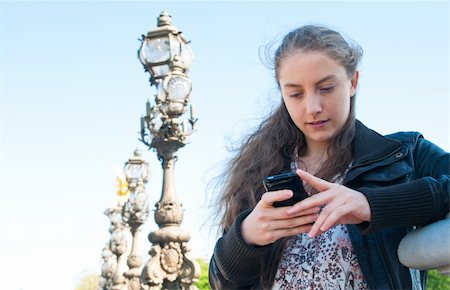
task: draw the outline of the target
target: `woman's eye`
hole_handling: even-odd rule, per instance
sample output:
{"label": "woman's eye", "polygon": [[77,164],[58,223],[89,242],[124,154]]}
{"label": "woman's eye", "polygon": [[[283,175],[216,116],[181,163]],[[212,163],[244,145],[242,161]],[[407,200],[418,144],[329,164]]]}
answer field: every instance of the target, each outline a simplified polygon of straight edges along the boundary
{"label": "woman's eye", "polygon": [[289,94],[289,97],[296,98],[302,97],[303,95],[303,93],[299,92],[295,92],[297,93],[293,93]]}
{"label": "woman's eye", "polygon": [[333,91],[334,87],[335,86],[328,86],[330,87],[325,87],[320,89],[321,92],[324,93],[328,93]]}

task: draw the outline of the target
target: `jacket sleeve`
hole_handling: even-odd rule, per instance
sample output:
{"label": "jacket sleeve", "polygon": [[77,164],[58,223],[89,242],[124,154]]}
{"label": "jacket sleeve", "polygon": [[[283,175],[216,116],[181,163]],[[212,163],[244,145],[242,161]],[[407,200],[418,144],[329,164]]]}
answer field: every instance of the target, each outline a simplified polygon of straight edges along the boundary
{"label": "jacket sleeve", "polygon": [[413,156],[415,171],[415,178],[412,182],[377,188],[370,188],[364,187],[357,189],[364,194],[368,200],[371,210],[372,215],[370,223],[363,223],[358,225],[359,230],[366,234],[388,226],[418,226],[425,225],[444,218],[449,211],[450,198],[450,180],[449,176],[450,166],[450,154],[446,152],[434,144],[420,137],[413,149]]}
{"label": "jacket sleeve", "polygon": [[228,232],[221,237],[217,242],[210,262],[209,271],[209,282],[212,289],[249,289],[253,286],[258,283],[259,279],[260,258],[266,254],[272,245],[262,246],[256,246],[248,245],[244,240],[241,233],[241,223],[249,213],[250,215],[251,209],[243,212],[238,216]]}

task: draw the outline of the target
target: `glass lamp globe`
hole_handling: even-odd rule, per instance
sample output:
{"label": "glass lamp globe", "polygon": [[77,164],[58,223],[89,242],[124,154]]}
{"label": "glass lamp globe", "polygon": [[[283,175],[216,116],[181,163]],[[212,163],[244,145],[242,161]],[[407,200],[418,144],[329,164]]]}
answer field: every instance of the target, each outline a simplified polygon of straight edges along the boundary
{"label": "glass lamp globe", "polygon": [[169,80],[168,79],[166,91],[167,89],[167,100],[172,101],[176,101],[183,102],[186,100],[190,93],[192,88],[192,84],[190,80],[188,78],[181,76],[173,76]]}
{"label": "glass lamp globe", "polygon": [[164,107],[165,111],[164,113],[171,115],[179,115],[183,113],[185,109],[186,103],[192,88],[192,84],[189,78],[182,75],[176,74],[172,74],[164,80],[164,87],[166,103],[166,106]]}
{"label": "glass lamp globe", "polygon": [[187,70],[188,69],[191,67],[192,63],[194,60],[194,55],[192,50],[188,43],[182,42],[181,43],[181,50],[179,54]]}
{"label": "glass lamp globe", "polygon": [[170,46],[169,35],[164,37],[151,39],[152,38],[144,38],[142,45],[138,52],[138,55],[141,62],[147,69],[154,78],[159,78],[163,77],[169,73],[170,69],[168,62],[170,59]]}
{"label": "glass lamp globe", "polygon": [[140,149],[139,148],[134,151],[134,156],[128,160],[125,164],[124,172],[127,180],[130,184],[139,179],[143,179],[144,182],[146,182],[148,177],[148,166],[147,164],[142,157]]}
{"label": "glass lamp globe", "polygon": [[128,178],[133,179],[138,179],[141,177],[142,173],[142,168],[140,164],[130,164],[127,170],[126,174]]}
{"label": "glass lamp globe", "polygon": [[139,192],[135,193],[134,202],[134,206],[135,210],[141,210],[141,211],[145,209],[147,200],[147,196],[145,192],[141,191],[143,192]]}
{"label": "glass lamp globe", "polygon": [[194,58],[193,53],[188,44],[189,43],[178,29],[172,25],[171,17],[167,12],[163,11],[158,18],[158,27],[155,29],[148,32],[146,36],[143,35],[141,46],[138,51],[138,57],[140,61],[151,75],[151,79],[152,85],[155,85],[170,72],[172,60],[177,56],[183,61],[184,65],[183,70],[188,70]]}

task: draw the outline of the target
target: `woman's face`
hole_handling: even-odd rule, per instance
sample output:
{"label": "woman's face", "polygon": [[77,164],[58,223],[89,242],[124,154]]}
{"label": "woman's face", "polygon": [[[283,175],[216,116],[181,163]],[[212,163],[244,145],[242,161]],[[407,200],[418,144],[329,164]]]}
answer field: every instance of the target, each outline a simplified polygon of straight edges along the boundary
{"label": "woman's face", "polygon": [[355,95],[358,78],[358,72],[352,79],[347,76],[345,68],[337,62],[321,52],[304,52],[300,51],[296,53],[285,57],[280,64],[278,79],[284,101],[290,116],[296,125],[304,134],[309,148],[312,146],[322,146],[327,145],[332,136],[340,129],[342,128],[349,115],[351,97]]}

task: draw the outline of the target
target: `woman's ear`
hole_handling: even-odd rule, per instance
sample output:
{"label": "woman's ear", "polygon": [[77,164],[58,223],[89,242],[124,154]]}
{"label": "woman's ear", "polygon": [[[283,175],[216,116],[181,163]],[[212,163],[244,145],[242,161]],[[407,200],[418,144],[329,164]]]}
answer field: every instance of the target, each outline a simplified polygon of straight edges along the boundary
{"label": "woman's ear", "polygon": [[351,88],[350,95],[351,97],[355,96],[357,89],[358,84],[359,72],[360,71],[356,70],[352,79],[351,80]]}

